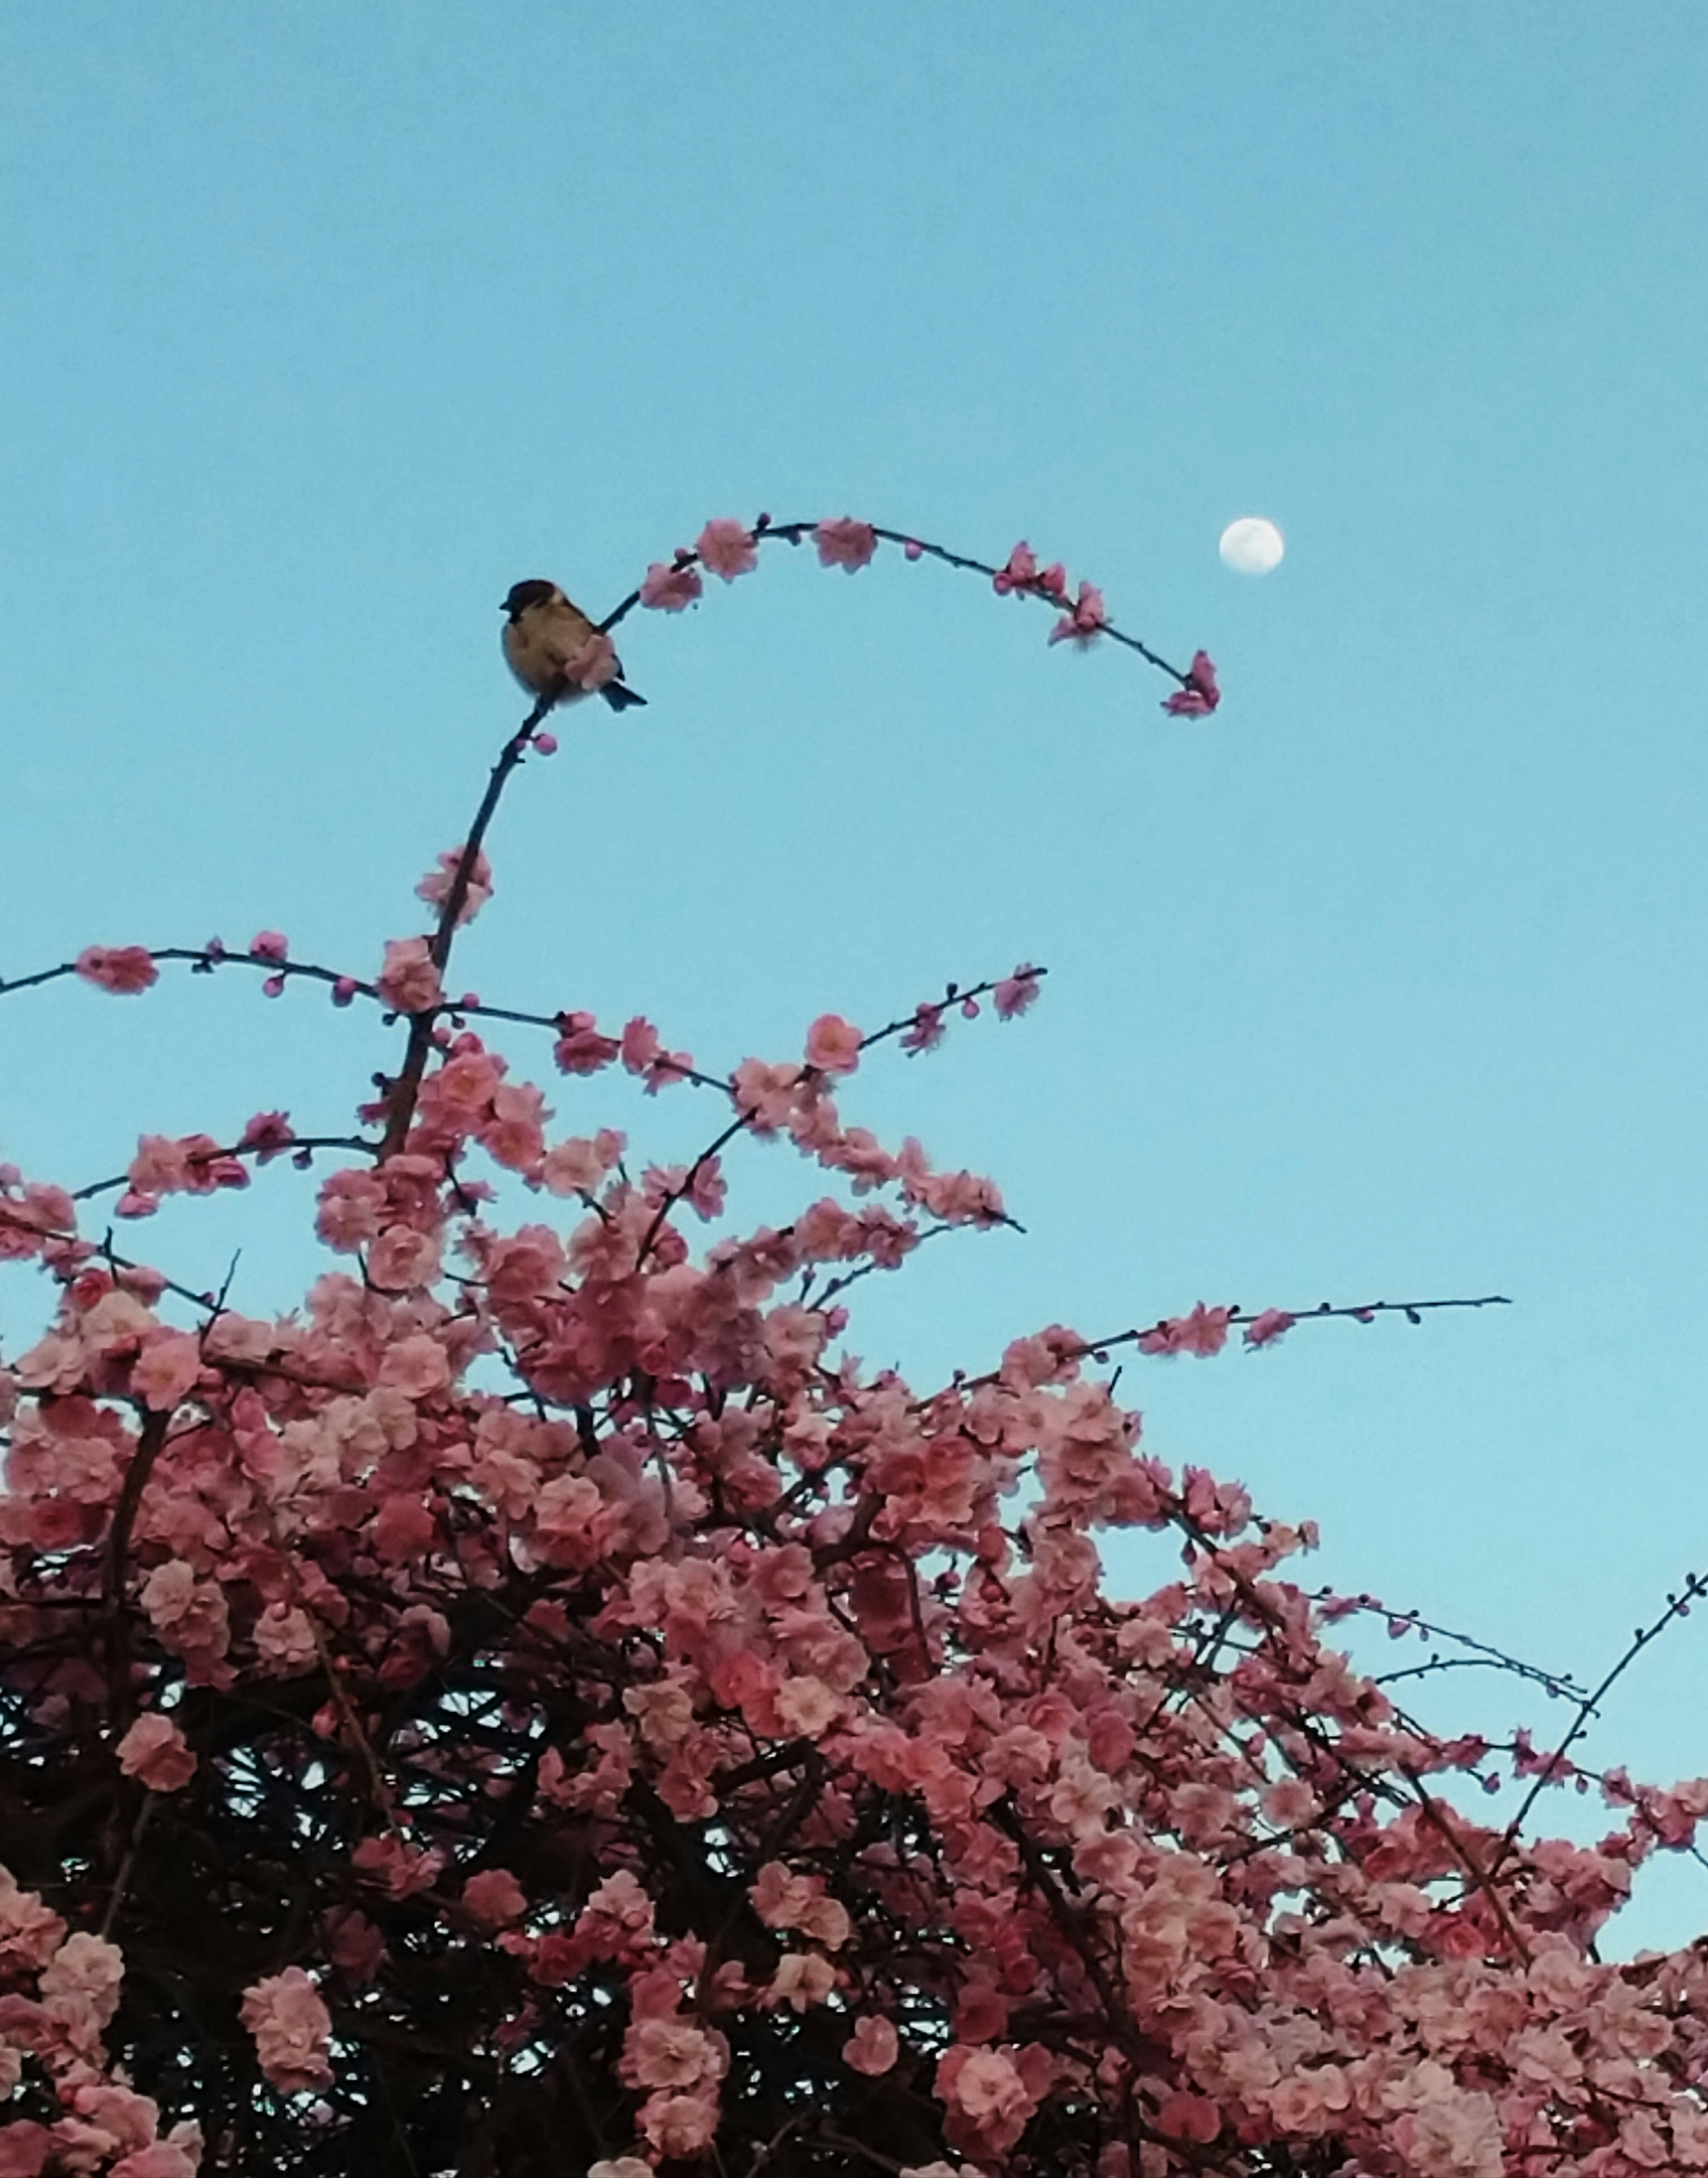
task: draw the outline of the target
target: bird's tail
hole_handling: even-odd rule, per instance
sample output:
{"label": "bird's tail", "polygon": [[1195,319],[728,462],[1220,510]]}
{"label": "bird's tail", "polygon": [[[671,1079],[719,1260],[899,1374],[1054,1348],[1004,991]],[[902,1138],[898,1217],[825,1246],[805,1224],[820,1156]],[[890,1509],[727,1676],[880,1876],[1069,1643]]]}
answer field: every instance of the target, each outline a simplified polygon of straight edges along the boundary
{"label": "bird's tail", "polygon": [[619,681],[613,681],[605,684],[599,692],[610,708],[619,713],[631,707],[644,707],[647,700]]}

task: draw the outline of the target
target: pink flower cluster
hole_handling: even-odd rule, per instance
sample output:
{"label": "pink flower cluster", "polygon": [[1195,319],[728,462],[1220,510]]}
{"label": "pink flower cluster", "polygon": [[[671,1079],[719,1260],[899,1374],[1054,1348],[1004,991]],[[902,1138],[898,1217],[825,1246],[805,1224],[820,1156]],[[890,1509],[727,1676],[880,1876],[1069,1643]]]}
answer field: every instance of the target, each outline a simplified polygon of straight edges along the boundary
{"label": "pink flower cluster", "polygon": [[[725,1207],[715,1158],[629,1178],[615,1130],[550,1141],[544,1097],[471,1034],[435,1048],[402,1151],[321,1182],[319,1233],[364,1271],[320,1276],[299,1314],[178,1328],[72,1236],[68,1202],[8,1176],[1,1227],[59,1279],[57,1320],[8,1372],[3,1620],[16,1697],[45,1731],[112,1703],[101,1634],[115,1550],[128,1618],[127,1721],[102,1755],[118,1789],[151,1796],[133,1877],[140,1908],[209,1824],[255,1806],[244,1736],[264,1726],[282,1869],[314,1831],[296,1955],[232,1991],[261,2079],[340,2118],[344,2046],[387,2064],[364,2019],[424,2020],[444,2003],[495,2047],[549,2053],[609,2017],[626,2152],[585,2164],[688,2162],[747,2137],[757,2072],[820,2028],[846,2079],[905,2087],[916,2171],[966,2161],[995,2175],[1065,2126],[1087,2169],[1114,2171],[1136,2143],[1164,2178],[1224,2153],[1352,2159],[1367,2172],[1490,2178],[1531,2153],[1573,2178],[1708,2167],[1708,1969],[1694,1956],[1603,1965],[1592,1946],[1647,1853],[1689,1845],[1708,1807],[1708,1781],[1660,1792],[1608,1780],[1625,1820],[1596,1847],[1510,1840],[1467,1819],[1438,1782],[1484,1759],[1482,1741],[1432,1739],[1350,1666],[1285,1568],[1310,1532],[1256,1519],[1240,1486],[1163,1465],[1064,1326],[1012,1344],[994,1373],[922,1393],[837,1350],[846,1316],[812,1282],[898,1263],[918,1238],[912,1216],[978,1224],[1001,1214],[993,1190],[842,1122],[830,1099],[866,1041],[841,1015],[822,1015],[799,1063],[746,1062],[734,1091],[750,1130],[784,1135],[849,1190],[695,1259],[674,1213]],[[0,1900],[0,2033],[54,2076],[59,2115],[35,2119],[43,2171],[102,2082],[119,1954],[13,1886]],[[1185,1559],[1152,1595],[1118,1602],[1102,1586],[1096,1537],[1109,1528],[1171,1535]],[[463,1163],[474,1146],[578,1217],[495,1226]],[[1237,1319],[1202,1304],[1142,1337],[1147,1352],[1214,1354]],[[131,2177],[192,2168],[192,2148],[140,2096]],[[633,1022],[600,1062],[654,1070],[663,1046]],[[282,1114],[259,1114],[245,1138],[276,1150],[293,1139]],[[148,1152],[155,1169],[189,1170],[195,1138]],[[715,1862],[684,1874],[682,1837],[716,1836]],[[67,1912],[104,1913],[107,1890],[71,1885]],[[1037,986],[1021,968],[996,997],[1015,1011]],[[1269,1310],[1244,1325],[1262,1345],[1291,1320]]]}
{"label": "pink flower cluster", "polygon": [[195,2178],[202,2152],[202,2131],[192,2119],[161,2129],[159,2103],[132,2088],[110,2060],[103,2039],[118,2009],[125,1964],[121,1949],[95,1934],[67,1931],[67,1922],[0,1864],[0,2103],[13,2104],[0,2125],[0,2178],[47,2178],[47,2174],[101,2171],[109,2178]]}
{"label": "pink flower cluster", "polygon": [[1200,649],[1193,656],[1182,687],[1165,700],[1162,708],[1171,715],[1187,717],[1207,717],[1219,706],[1220,694],[1213,664],[1205,652]]}
{"label": "pink flower cluster", "polygon": [[[1657,1789],[1606,1771],[1607,1833],[1581,1844],[1473,1819],[1486,1742],[1429,1731],[1333,1644],[1341,1605],[1299,1584],[1312,1525],[1258,1518],[1242,1485],[1159,1458],[1091,1345],[1060,1323],[1013,1342],[992,1369],[923,1385],[849,1349],[848,1290],[942,1232],[1006,1221],[995,1185],[844,1117],[876,1047],[930,1049],[951,1010],[1025,1012],[1041,971],[948,993],[873,1034],[826,1011],[791,1057],[703,1076],[639,1014],[610,1034],[584,1010],[550,1020],[576,1131],[445,1000],[452,931],[390,941],[377,986],[406,1053],[362,1114],[386,1136],[319,1179],[314,1231],[332,1259],[287,1312],[248,1316],[79,1234],[72,1196],[0,1167],[0,1256],[43,1272],[52,1320],[0,1370],[0,1621],[7,1777],[22,1880],[0,1874],[0,2178],[192,2178],[205,2135],[222,2170],[402,2163],[500,2170],[539,2157],[599,2178],[873,2166],[914,2178],[1189,2178],[1268,2172],[1385,2178],[1708,2178],[1708,1957],[1699,1946],[1617,1962],[1601,1940],[1648,1858],[1693,1848],[1708,1809],[1708,1779]],[[238,1185],[253,1162],[320,1146],[266,1110],[238,1138],[141,1136],[121,1208]],[[654,1091],[691,1081],[727,1099],[700,1154],[649,1163],[579,1106],[612,1067]],[[649,575],[640,601],[671,611],[753,567],[765,518],[718,522]],[[731,1163],[756,1140],[788,1143],[815,1171],[803,1206],[758,1225],[727,1223]],[[1147,1355],[1270,1345],[1295,1319],[1201,1304],[1136,1336]],[[1058,605],[1057,637],[1088,643],[1107,628],[1101,596],[1018,545],[996,583]],[[878,534],[849,517],[787,532],[851,572],[872,560]],[[75,972],[117,993],[153,980],[145,950],[90,948]],[[1515,1736],[1513,1766],[1537,1787],[1585,1781],[1560,1749]],[[1110,1592],[1101,1552],[1112,1535],[1152,1560],[1136,1595]],[[266,932],[248,949],[276,982],[318,971]],[[1170,709],[1206,716],[1218,698],[1202,653]],[[419,888],[443,915],[463,849]]]}

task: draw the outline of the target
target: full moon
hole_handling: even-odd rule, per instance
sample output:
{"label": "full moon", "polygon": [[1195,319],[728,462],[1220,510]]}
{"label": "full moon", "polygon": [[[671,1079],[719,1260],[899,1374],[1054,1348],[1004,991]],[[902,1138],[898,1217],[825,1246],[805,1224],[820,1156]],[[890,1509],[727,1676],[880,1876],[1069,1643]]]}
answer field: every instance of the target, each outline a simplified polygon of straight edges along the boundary
{"label": "full moon", "polygon": [[1272,572],[1284,557],[1285,547],[1282,531],[1271,521],[1260,517],[1245,517],[1230,523],[1220,537],[1218,547],[1220,559],[1229,570],[1244,575],[1260,576]]}

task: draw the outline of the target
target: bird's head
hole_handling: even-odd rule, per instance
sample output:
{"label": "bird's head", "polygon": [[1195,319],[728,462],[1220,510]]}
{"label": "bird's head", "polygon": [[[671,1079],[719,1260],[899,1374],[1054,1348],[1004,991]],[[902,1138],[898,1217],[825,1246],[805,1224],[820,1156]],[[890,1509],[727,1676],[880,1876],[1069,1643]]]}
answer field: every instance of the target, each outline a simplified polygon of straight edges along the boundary
{"label": "bird's head", "polygon": [[539,578],[533,578],[518,583],[512,586],[501,608],[512,622],[528,608],[546,604],[558,599],[561,594],[555,583]]}

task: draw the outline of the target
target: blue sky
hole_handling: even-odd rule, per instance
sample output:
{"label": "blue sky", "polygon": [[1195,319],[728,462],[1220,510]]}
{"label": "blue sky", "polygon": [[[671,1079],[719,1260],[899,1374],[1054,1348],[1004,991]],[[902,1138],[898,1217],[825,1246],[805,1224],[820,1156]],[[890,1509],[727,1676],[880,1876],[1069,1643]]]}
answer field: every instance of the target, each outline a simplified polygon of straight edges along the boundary
{"label": "blue sky", "polygon": [[[866,1286],[854,1345],[928,1377],[1051,1318],[1098,1331],[1212,1298],[1260,1305],[1503,1290],[1514,1310],[1404,1326],[1306,1329],[1267,1357],[1130,1370],[1155,1449],[1244,1477],[1265,1508],[1323,1522],[1322,1575],[1590,1675],[1708,1547],[1704,807],[1705,52],[1693,5],[974,7],[280,5],[161,11],[56,0],[0,23],[0,687],[8,842],[0,972],[18,975],[96,941],[191,942],[281,927],[299,955],[370,970],[432,853],[457,838],[517,701],[497,661],[498,598],[541,572],[601,607],[712,513],[857,513],[999,558],[1020,535],[1103,583],[1117,618],[1176,658],[1207,646],[1228,694],[1210,726],[1165,722],[1156,679],[1127,657],[1047,650],[1045,616],[894,556],[852,581],[784,554],[693,615],[624,632],[643,714],[578,718],[506,807],[494,845],[500,892],[467,944],[467,980],[496,1001],[646,1012],[707,1064],[788,1052],[826,1007],[871,1026],[955,978],[1047,962],[1046,1002],[1021,1024],[968,1024],[932,1059],[873,1061],[845,1100],[850,1115],[999,1176],[1028,1234],[939,1245],[889,1291]],[[172,982],[140,1003],[63,987],[0,1008],[0,1154],[72,1182],[118,1168],[139,1129],[227,1132],[263,1104],[335,1130],[388,1047],[371,1023],[231,979]],[[161,1216],[151,1251],[210,1283],[243,1236],[238,1302],[282,1306],[310,1272],[301,1182],[275,1172],[246,1198]],[[1620,1689],[1591,1752],[1654,1776],[1708,1771],[1699,1619],[1676,1631]],[[615,1119],[665,1155],[695,1146],[706,1113],[562,1084],[563,1130]],[[1661,1870],[1635,1930],[1672,1936],[1704,1925],[1708,1878],[1688,1863]],[[1286,528],[1285,566],[1254,583],[1218,565],[1222,525],[1254,511]],[[755,1216],[786,1207],[811,1177],[755,1149],[733,1174]],[[1519,1690],[1465,1679],[1436,1709],[1510,1722]]]}

